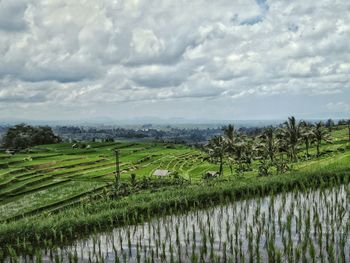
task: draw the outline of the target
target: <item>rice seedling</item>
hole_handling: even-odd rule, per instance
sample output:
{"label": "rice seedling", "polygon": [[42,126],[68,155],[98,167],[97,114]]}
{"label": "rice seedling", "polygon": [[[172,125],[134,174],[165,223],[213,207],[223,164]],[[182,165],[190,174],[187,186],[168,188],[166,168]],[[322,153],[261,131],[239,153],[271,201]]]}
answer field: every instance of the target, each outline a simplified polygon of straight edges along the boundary
{"label": "rice seedling", "polygon": [[[48,249],[49,253],[45,254],[44,251],[36,250],[34,256],[43,260],[51,258],[58,262],[80,262],[85,261],[106,262],[111,257],[116,262],[197,262],[201,261],[220,262],[240,261],[247,262],[349,262],[350,244],[350,213],[349,192],[350,184],[330,188],[326,188],[303,192],[288,192],[271,196],[226,203],[201,210],[189,211],[183,214],[173,214],[168,216],[151,219],[147,222],[116,228],[110,232],[97,234],[88,239],[77,241],[71,246],[61,248],[52,246]],[[24,255],[18,255],[13,247],[8,247],[11,259],[23,259]]]}

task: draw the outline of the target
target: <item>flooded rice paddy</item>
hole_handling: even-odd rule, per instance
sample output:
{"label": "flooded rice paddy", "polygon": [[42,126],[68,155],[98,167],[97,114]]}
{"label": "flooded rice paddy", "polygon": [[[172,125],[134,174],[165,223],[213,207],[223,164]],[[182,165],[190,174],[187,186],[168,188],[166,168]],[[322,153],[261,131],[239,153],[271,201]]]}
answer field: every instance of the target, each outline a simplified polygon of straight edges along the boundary
{"label": "flooded rice paddy", "polygon": [[180,214],[156,218],[143,224],[119,227],[108,233],[95,234],[86,240],[79,240],[72,246],[42,251],[34,257],[22,257],[21,261],[31,261],[41,258],[43,262],[350,262],[350,184],[327,189],[286,193],[228,203],[202,210],[190,211],[184,211]]}

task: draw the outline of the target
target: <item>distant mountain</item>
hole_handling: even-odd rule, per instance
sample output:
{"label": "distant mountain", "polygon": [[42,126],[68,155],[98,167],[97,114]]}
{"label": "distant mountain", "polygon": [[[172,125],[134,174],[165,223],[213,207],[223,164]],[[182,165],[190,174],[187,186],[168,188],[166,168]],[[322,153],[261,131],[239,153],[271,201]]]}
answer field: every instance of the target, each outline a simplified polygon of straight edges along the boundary
{"label": "distant mountain", "polygon": [[[96,118],[88,120],[39,120],[15,118],[9,119],[0,119],[0,125],[13,125],[21,123],[25,123],[33,125],[39,125],[60,126],[64,125],[75,126],[110,126],[133,127],[141,127],[146,124],[150,124],[156,126],[164,126],[171,125],[172,127],[195,128],[216,127],[229,124],[233,124],[237,127],[259,127],[273,125],[277,125],[283,123],[285,119],[265,119],[256,120],[252,119],[246,120],[223,120],[201,119],[172,118],[163,119],[165,118],[151,117],[147,116],[145,117],[141,117],[119,120],[106,117]],[[303,118],[303,120],[312,121],[310,122],[329,119],[327,118]],[[343,119],[341,118],[333,118],[333,120]]]}

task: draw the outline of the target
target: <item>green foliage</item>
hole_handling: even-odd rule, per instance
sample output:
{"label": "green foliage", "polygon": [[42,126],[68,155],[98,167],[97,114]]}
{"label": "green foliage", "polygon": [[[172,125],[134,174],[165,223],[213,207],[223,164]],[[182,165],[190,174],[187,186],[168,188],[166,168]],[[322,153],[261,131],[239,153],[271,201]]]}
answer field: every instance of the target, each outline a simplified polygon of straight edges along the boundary
{"label": "green foliage", "polygon": [[270,170],[272,166],[272,162],[269,160],[264,159],[260,160],[260,161],[258,165],[258,175],[261,176],[266,176],[271,175],[271,170]]}
{"label": "green foliage", "polygon": [[317,157],[321,156],[320,155],[320,146],[322,142],[322,141],[331,142],[330,134],[328,132],[323,126],[322,122],[318,122],[312,127],[312,131],[313,139],[316,144],[317,153]]}
{"label": "green foliage", "polygon": [[57,136],[55,135],[50,127],[44,126],[35,127],[23,124],[19,124],[11,128],[9,128],[4,137],[3,141],[4,147],[9,149],[20,150],[28,148],[37,145],[58,143],[62,140]]}
{"label": "green foliage", "polygon": [[298,158],[297,153],[297,147],[300,142],[302,129],[303,125],[303,122],[298,122],[295,118],[294,116],[293,116],[288,118],[288,119],[284,124],[282,129],[281,130],[282,134],[282,138],[286,141],[286,145],[288,146],[291,160],[296,162]]}
{"label": "green foliage", "polygon": [[130,179],[131,185],[134,186],[135,186],[137,181],[136,180],[136,174],[132,173]]}
{"label": "green foliage", "polygon": [[[290,166],[285,159],[284,155],[288,156],[290,164],[301,160],[299,153],[303,142],[305,145],[305,159],[311,159],[310,151],[314,143],[316,150],[316,157],[320,157],[321,153],[320,147],[323,142],[329,143],[332,142],[329,132],[325,129],[322,122],[312,124],[301,121],[297,121],[292,115],[280,128],[268,127],[262,130],[261,134],[254,136],[249,136],[240,133],[235,129],[233,125],[229,125],[223,129],[223,136],[216,136],[210,140],[206,148],[212,161],[220,163],[219,172],[222,176],[223,166],[225,162],[228,164],[232,176],[234,169],[239,176],[245,172],[253,170],[253,160],[258,160],[257,169],[259,175],[264,176],[272,174],[271,166],[275,166],[275,170],[278,174],[283,173],[289,170]],[[329,154],[333,152],[326,149],[325,154]],[[333,125],[327,123],[333,127],[337,127]]]}

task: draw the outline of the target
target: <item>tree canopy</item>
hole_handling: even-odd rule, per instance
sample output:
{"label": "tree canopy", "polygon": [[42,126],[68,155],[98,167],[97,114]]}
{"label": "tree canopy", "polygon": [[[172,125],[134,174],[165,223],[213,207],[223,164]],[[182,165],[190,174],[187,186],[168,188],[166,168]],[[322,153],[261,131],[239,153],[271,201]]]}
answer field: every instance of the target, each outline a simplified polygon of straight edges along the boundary
{"label": "tree canopy", "polygon": [[[224,163],[228,164],[232,175],[234,166],[238,174],[248,171],[252,169],[252,160],[259,160],[258,168],[260,175],[266,175],[270,174],[270,168],[275,167],[276,173],[283,173],[290,169],[289,165],[294,162],[297,162],[300,155],[301,145],[305,144],[305,158],[312,157],[309,152],[310,145],[316,145],[316,156],[318,159],[321,155],[320,147],[323,142],[331,143],[330,131],[322,122],[314,123],[309,123],[302,121],[298,121],[292,116],[279,127],[268,127],[262,128],[260,134],[250,136],[236,130],[233,124],[223,128],[223,135],[213,137],[209,142],[206,148],[208,152],[212,162],[219,162],[219,174],[223,174],[223,167]],[[334,123],[331,119],[327,123]],[[350,123],[349,125],[349,137],[350,135]]]}
{"label": "tree canopy", "polygon": [[19,150],[28,148],[33,146],[45,144],[50,144],[62,142],[61,141],[60,137],[56,136],[53,132],[51,128],[47,126],[41,126],[35,127],[28,125],[24,124],[20,124],[15,126],[8,129],[4,137],[3,142],[3,146],[8,149]]}

